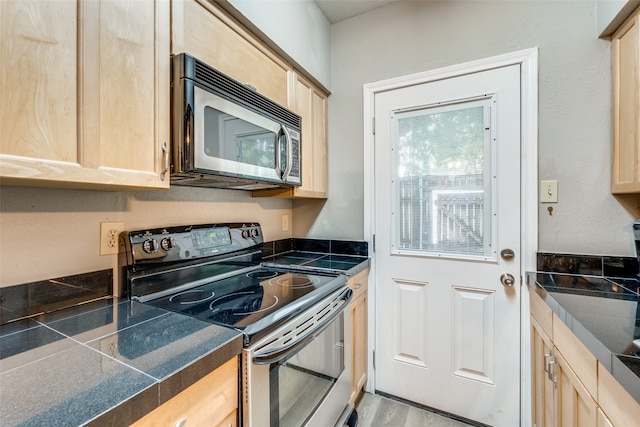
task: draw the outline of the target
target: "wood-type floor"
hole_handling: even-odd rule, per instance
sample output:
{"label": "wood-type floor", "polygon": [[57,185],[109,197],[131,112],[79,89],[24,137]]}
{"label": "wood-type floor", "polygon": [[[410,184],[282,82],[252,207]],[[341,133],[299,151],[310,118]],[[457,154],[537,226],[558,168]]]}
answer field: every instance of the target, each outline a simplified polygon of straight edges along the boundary
{"label": "wood-type floor", "polygon": [[361,397],[356,406],[358,414],[358,427],[465,427],[474,426],[474,424],[469,424],[456,420],[391,399],[379,395],[375,395],[368,393],[364,393]]}

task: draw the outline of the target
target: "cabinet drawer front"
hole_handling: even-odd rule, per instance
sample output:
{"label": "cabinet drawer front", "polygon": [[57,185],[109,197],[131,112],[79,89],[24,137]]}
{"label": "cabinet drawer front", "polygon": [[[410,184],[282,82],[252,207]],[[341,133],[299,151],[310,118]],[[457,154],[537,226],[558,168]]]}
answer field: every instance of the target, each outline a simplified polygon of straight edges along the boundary
{"label": "cabinet drawer front", "polygon": [[633,426],[638,425],[638,420],[640,420],[640,405],[620,384],[604,366],[598,363],[598,403],[606,416],[614,426]]}
{"label": "cabinet drawer front", "polygon": [[552,311],[551,309],[538,294],[535,289],[529,288],[530,304],[530,310],[531,316],[533,316],[539,324],[543,331],[551,338],[553,338],[552,317]]}
{"label": "cabinet drawer front", "polygon": [[597,359],[593,355],[559,318],[553,313],[553,341],[555,346],[584,385],[587,391],[593,396],[597,396]]}
{"label": "cabinet drawer front", "polygon": [[353,300],[357,299],[360,295],[367,291],[368,287],[368,280],[369,268],[357,274],[350,279],[349,280],[349,287],[353,290],[354,294],[353,296]]}

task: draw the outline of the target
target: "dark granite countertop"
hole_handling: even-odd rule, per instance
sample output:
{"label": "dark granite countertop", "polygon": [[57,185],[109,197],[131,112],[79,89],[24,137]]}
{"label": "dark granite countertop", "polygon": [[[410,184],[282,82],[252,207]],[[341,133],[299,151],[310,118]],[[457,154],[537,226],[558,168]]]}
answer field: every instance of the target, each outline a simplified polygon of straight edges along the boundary
{"label": "dark granite countertop", "polygon": [[293,268],[300,267],[308,269],[316,269],[320,271],[332,271],[342,273],[348,276],[352,276],[369,267],[370,259],[365,256],[305,251],[297,250],[292,250],[263,258],[263,264]]}
{"label": "dark granite countertop", "polygon": [[128,425],[174,396],[240,353],[242,346],[242,334],[233,330],[124,299],[111,298],[92,302],[34,317],[0,325],[0,426],[34,426]]}
{"label": "dark granite countertop", "polygon": [[527,282],[533,289],[549,306],[599,361],[640,404],[640,297],[639,293],[640,283],[634,279],[535,272],[527,273]]}
{"label": "dark granite countertop", "polygon": [[[110,296],[113,278],[109,270],[3,288],[0,288],[0,425],[4,427],[19,426],[114,426],[129,425],[182,391],[242,351],[242,334],[237,331],[143,304]],[[369,267],[366,243],[361,242],[291,239],[269,244],[263,262],[289,267],[299,266],[354,275]]]}

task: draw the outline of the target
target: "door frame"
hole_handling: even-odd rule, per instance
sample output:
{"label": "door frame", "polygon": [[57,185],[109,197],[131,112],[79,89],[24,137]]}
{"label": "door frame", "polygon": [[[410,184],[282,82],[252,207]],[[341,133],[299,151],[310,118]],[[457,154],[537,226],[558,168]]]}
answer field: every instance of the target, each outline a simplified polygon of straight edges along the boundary
{"label": "door frame", "polygon": [[521,216],[520,221],[521,227],[520,296],[521,364],[520,391],[521,405],[520,412],[521,426],[528,426],[531,422],[531,380],[530,375],[531,359],[530,355],[529,302],[525,273],[536,269],[536,255],[538,247],[537,167],[538,163],[538,48],[536,47],[437,69],[365,84],[363,88],[364,196],[364,236],[370,247],[371,266],[369,275],[368,320],[368,376],[365,391],[375,392],[375,368],[374,357],[375,353],[376,261],[374,233],[375,219],[375,192],[374,149],[375,109],[374,103],[376,94],[382,92],[511,65],[521,65]]}

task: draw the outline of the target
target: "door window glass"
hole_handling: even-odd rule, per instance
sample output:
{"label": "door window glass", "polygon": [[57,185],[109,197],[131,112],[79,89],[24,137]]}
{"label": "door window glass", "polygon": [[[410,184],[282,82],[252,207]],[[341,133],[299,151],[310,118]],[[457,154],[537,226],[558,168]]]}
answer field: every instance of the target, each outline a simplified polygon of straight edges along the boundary
{"label": "door window glass", "polygon": [[466,257],[471,256],[488,257],[492,252],[492,206],[491,202],[492,174],[490,98],[446,105],[430,106],[395,113],[395,143],[392,148],[394,208],[392,213],[396,223],[395,237],[392,241],[392,252],[415,251],[419,253]]}

